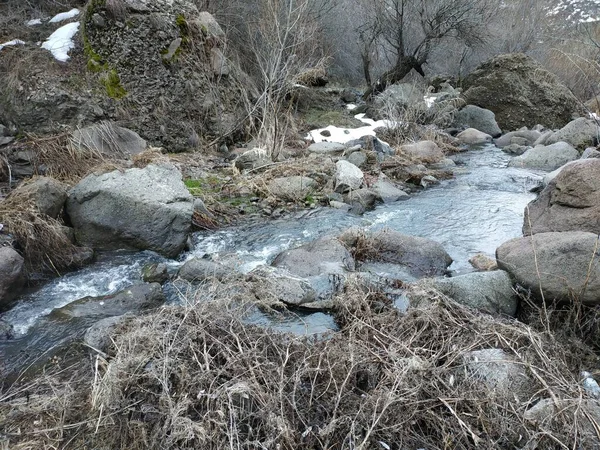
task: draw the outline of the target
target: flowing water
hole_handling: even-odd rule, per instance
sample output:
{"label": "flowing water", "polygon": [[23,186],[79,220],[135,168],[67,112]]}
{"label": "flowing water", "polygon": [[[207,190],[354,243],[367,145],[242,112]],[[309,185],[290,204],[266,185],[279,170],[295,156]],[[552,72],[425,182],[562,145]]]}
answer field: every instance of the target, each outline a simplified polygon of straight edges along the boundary
{"label": "flowing water", "polygon": [[[166,262],[170,272],[174,273],[184,260],[193,256],[211,255],[223,261],[234,259],[239,270],[246,272],[261,264],[267,264],[281,251],[328,234],[335,234],[352,226],[359,226],[370,230],[391,229],[404,233],[429,238],[441,243],[454,260],[450,269],[456,274],[470,271],[469,257],[480,252],[493,256],[496,248],[505,241],[521,235],[524,208],[535,196],[528,191],[538,185],[542,174],[507,166],[510,157],[492,145],[457,155],[456,177],[415,195],[406,201],[382,205],[360,217],[337,210],[326,208],[303,212],[294,216],[271,221],[194,235],[194,250],[182,256],[181,261],[167,260],[151,252],[108,253],[100,256],[95,264],[53,280],[40,288],[21,297],[12,309],[0,316],[13,325],[17,336],[13,341],[0,342],[0,370],[13,371],[32,357],[50,353],[55,349],[82,336],[84,331],[99,317],[59,320],[51,312],[83,297],[106,295],[119,291],[141,278],[141,267],[150,262]],[[292,313],[274,318],[257,310],[248,318],[250,322],[300,334],[313,334],[335,329],[333,318],[325,313]],[[166,288],[168,301],[172,303],[179,301],[174,289]],[[370,269],[384,276],[390,267],[374,265]]]}

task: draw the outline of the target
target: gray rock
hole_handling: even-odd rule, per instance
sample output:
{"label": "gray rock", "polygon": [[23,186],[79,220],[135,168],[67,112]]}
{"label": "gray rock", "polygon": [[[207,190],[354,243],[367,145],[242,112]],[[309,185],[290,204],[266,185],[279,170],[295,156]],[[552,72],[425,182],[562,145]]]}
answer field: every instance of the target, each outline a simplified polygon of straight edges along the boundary
{"label": "gray rock", "polygon": [[352,206],[346,203],[334,200],[330,200],[329,205],[331,207],[335,209],[345,210],[346,211],[350,211],[352,208]]}
{"label": "gray rock", "polygon": [[291,176],[287,177],[275,178],[268,183],[268,188],[272,195],[280,199],[295,201],[303,199],[317,187],[317,182],[311,178],[300,176]]}
{"label": "gray rock", "polygon": [[181,278],[191,282],[197,282],[212,278],[215,278],[220,281],[231,277],[235,272],[228,267],[204,258],[192,258],[184,263],[178,271],[178,276]]}
{"label": "gray rock", "polygon": [[94,349],[106,352],[109,348],[112,341],[111,339],[111,335],[118,326],[127,319],[131,315],[122,315],[118,316],[108,317],[100,320],[92,325],[86,332],[83,339],[84,343]]}
{"label": "gray rock", "polygon": [[539,131],[533,130],[520,130],[507,133],[500,137],[494,140],[494,143],[497,147],[502,148],[506,147],[512,144],[516,144],[520,146],[534,146],[535,142],[540,138],[541,134]]}
{"label": "gray rock", "polygon": [[308,147],[308,151],[312,153],[323,154],[341,154],[347,147],[343,144],[332,142],[320,142],[318,143],[313,143]]}
{"label": "gray rock", "polygon": [[570,144],[574,147],[582,151],[587,147],[595,145],[598,141],[600,136],[600,127],[595,120],[580,117],[570,122],[562,128],[548,137],[545,144],[548,145],[560,142],[566,142]]}
{"label": "gray rock", "polygon": [[179,49],[181,45],[182,41],[181,37],[175,38],[177,39],[172,40],[168,48],[166,53],[162,55],[163,60],[168,63],[169,62],[173,59],[176,53]]}
{"label": "gray rock", "polygon": [[559,232],[541,233],[511,240],[501,245],[495,252],[499,268],[508,272],[517,284],[531,291],[538,299],[566,301],[576,301],[591,305],[600,304],[600,266],[598,253],[594,253],[597,244],[597,235],[589,232],[572,231],[574,232]]}
{"label": "gray rock", "polygon": [[525,208],[525,216],[523,228],[523,233],[526,235],[538,233],[568,231],[584,231],[600,234],[600,159],[588,159],[574,161],[560,168],[538,197]]}
{"label": "gray rock", "polygon": [[509,162],[509,167],[519,167],[531,169],[536,169],[548,171],[554,170],[573,160],[578,159],[579,155],[577,150],[567,143],[563,142],[559,142],[548,146],[538,146],[528,150],[522,155],[516,157]]}
{"label": "gray rock", "polygon": [[476,129],[493,137],[497,137],[501,135],[501,130],[496,121],[495,115],[492,111],[473,105],[467,105],[455,114],[453,126],[459,127],[472,128]]}
{"label": "gray rock", "polygon": [[367,161],[367,157],[365,153],[361,151],[351,153],[347,158],[347,161],[356,166],[360,168],[366,165]]}
{"label": "gray rock", "polygon": [[221,49],[216,47],[213,47],[210,52],[211,58],[211,66],[213,73],[216,77],[222,77],[230,75],[230,69],[229,64],[226,57]]}
{"label": "gray rock", "polygon": [[247,275],[246,280],[252,282],[252,291],[259,301],[261,303],[271,304],[279,302],[294,306],[303,306],[317,301],[317,294],[307,280],[292,276],[285,271],[272,267],[259,266]]}
{"label": "gray rock", "polygon": [[137,312],[157,307],[164,303],[165,297],[159,283],[137,283],[117,293],[105,296],[97,297],[86,297],[73,302],[61,308],[55,310],[50,314],[54,317],[63,318],[102,317],[109,317],[121,315],[127,312]]}
{"label": "gray rock", "polygon": [[533,380],[529,377],[524,364],[513,355],[508,353],[501,349],[497,348],[492,348],[467,352],[460,356],[463,362],[465,377],[470,380],[483,383],[490,391],[490,395],[510,396],[511,398],[516,395],[520,397],[521,393],[527,394],[533,385]]}
{"label": "gray rock", "polygon": [[242,170],[252,170],[261,168],[272,164],[272,160],[265,149],[258,148],[254,148],[243,153],[235,159],[234,164],[237,169]]}
{"label": "gray rock", "polygon": [[493,271],[498,269],[497,263],[495,259],[482,253],[478,253],[470,258],[469,262],[473,268],[479,271],[485,272],[486,271]]}
{"label": "gray rock", "polygon": [[399,150],[402,153],[413,159],[426,163],[433,163],[438,162],[445,158],[442,151],[435,142],[429,141],[421,141],[413,144],[402,145]]}
{"label": "gray rock", "polygon": [[75,149],[82,151],[89,151],[96,152],[108,157],[125,159],[140,153],[144,151],[147,146],[146,141],[139,136],[136,132],[119,126],[111,122],[100,122],[100,123],[76,130],[72,134],[70,140]]}
{"label": "gray rock", "polygon": [[534,141],[533,146],[535,147],[541,145],[547,145],[547,142],[551,135],[552,136],[554,132],[551,130],[546,130],[548,131],[543,132],[539,138]]}
{"label": "gray rock", "polygon": [[515,143],[514,143],[509,145],[502,148],[504,152],[512,155],[519,156],[523,154],[532,147],[517,144]]}
{"label": "gray rock", "polygon": [[404,108],[421,104],[425,108],[422,89],[416,85],[411,83],[397,83],[389,86],[380,94],[374,99],[373,104],[374,108],[378,110],[383,108],[392,106],[398,108]]}
{"label": "gray rock", "polygon": [[401,190],[395,186],[384,176],[380,176],[378,179],[371,187],[383,201],[385,203],[389,203],[401,200],[406,200],[411,197],[405,192]]}
{"label": "gray rock", "polygon": [[338,239],[332,238],[322,238],[317,240],[293,249],[281,252],[272,262],[272,266],[288,270],[291,274],[301,277],[307,277],[325,274],[341,274],[355,269],[355,263],[353,258],[346,248]]}
{"label": "gray rock", "polygon": [[335,191],[341,193],[358,189],[362,186],[364,178],[363,172],[359,168],[345,160],[340,160],[336,162],[335,185]]}
{"label": "gray rock", "polygon": [[465,90],[463,96],[467,102],[493,111],[497,122],[502,130],[517,130],[524,126],[532,127],[541,122],[549,128],[560,128],[571,120],[574,115],[583,115],[584,111],[578,99],[559,81],[558,77],[546,70],[532,58],[522,54],[504,54],[495,57],[480,66],[464,79],[462,85]]}
{"label": "gray rock", "polygon": [[468,128],[460,133],[456,136],[462,144],[469,145],[480,145],[490,143],[492,142],[492,136],[488,134],[482,132],[473,128]]}
{"label": "gray rock", "polygon": [[0,310],[4,309],[4,307],[18,295],[25,281],[24,266],[24,259],[13,249],[9,247],[0,247]]}
{"label": "gray rock", "polygon": [[68,186],[54,179],[46,177],[37,177],[26,183],[21,185],[15,190],[15,194],[31,199],[40,213],[47,215],[53,218],[57,218],[62,210],[64,204],[67,198],[67,192]]}
{"label": "gray rock", "polygon": [[450,170],[455,168],[456,164],[453,160],[448,158],[445,158],[440,161],[432,164],[427,165],[432,169],[437,170]]}
{"label": "gray rock", "polygon": [[600,152],[595,148],[592,147],[584,149],[586,150],[581,154],[581,159],[600,158]]}
{"label": "gray rock", "polygon": [[216,20],[210,13],[206,11],[202,11],[195,16],[192,21],[202,32],[206,38],[211,38],[221,40],[225,39],[225,33]]}
{"label": "gray rock", "polygon": [[429,186],[439,184],[439,180],[433,176],[431,175],[426,175],[421,178],[420,185],[424,188],[428,188]]}
{"label": "gray rock", "polygon": [[415,284],[416,289],[408,295],[412,305],[415,301],[416,307],[423,298],[422,294],[423,290],[432,289],[438,291],[459,303],[494,315],[515,316],[518,305],[518,300],[513,289],[511,279],[505,271],[491,271],[470,273],[450,278],[435,278],[421,280]]}
{"label": "gray rock", "polygon": [[351,205],[359,204],[364,210],[369,210],[374,208],[377,203],[382,201],[378,194],[374,190],[366,188],[362,188],[357,190],[348,192],[345,197],[344,201]]}
{"label": "gray rock", "polygon": [[152,263],[154,264],[149,264],[143,267],[142,272],[142,278],[144,282],[151,283],[157,283],[162,284],[169,280],[169,276],[166,264],[162,263]]}
{"label": "gray rock", "polygon": [[67,212],[75,229],[78,243],[94,248],[105,249],[131,248],[152,250],[172,258],[179,254],[184,248],[191,225],[193,210],[193,198],[181,180],[181,173],[172,165],[159,166],[150,164],[143,169],[129,169],[123,172],[118,171],[102,174],[91,174],[78,183],[70,192],[67,202]]}
{"label": "gray rock", "polygon": [[368,261],[384,262],[396,264],[402,266],[415,277],[420,277],[444,275],[448,266],[452,263],[452,259],[444,249],[442,245],[429,239],[406,235],[393,230],[387,230],[366,234],[360,230],[351,228],[338,237],[349,248],[353,248],[354,252],[358,252],[357,258]]}
{"label": "gray rock", "polygon": [[550,172],[545,175],[544,176],[542,180],[542,187],[546,187],[563,169],[564,168],[577,162],[581,160],[574,160],[576,161],[571,161],[560,167],[551,172]]}

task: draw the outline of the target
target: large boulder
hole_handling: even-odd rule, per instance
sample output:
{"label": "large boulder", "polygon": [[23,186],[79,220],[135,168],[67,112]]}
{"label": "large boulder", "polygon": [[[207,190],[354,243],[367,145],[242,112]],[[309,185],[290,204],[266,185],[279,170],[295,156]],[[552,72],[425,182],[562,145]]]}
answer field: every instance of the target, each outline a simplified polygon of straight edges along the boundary
{"label": "large boulder", "polygon": [[75,130],[71,135],[71,144],[77,149],[83,151],[89,151],[113,158],[120,158],[127,159],[144,151],[147,145],[145,140],[140,137],[136,132],[119,126],[111,122],[101,122],[93,125]]}
{"label": "large boulder", "polygon": [[325,274],[341,274],[355,269],[355,263],[353,258],[347,249],[338,239],[332,238],[322,238],[317,240],[293,249],[281,252],[272,262],[272,266],[288,270],[292,274],[301,277],[307,277]]}
{"label": "large boulder", "polygon": [[509,167],[514,167],[552,171],[579,157],[579,152],[569,144],[565,142],[558,142],[554,144],[546,146],[538,146],[530,149],[521,155],[514,158],[509,162]]}
{"label": "large boulder", "polygon": [[24,259],[13,249],[9,247],[0,247],[0,311],[12,300],[17,296],[24,283]]}
{"label": "large boulder", "polygon": [[149,165],[142,169],[135,168],[123,171],[115,171],[103,174],[91,174],[82,180],[70,191],[67,203],[67,212],[75,229],[76,238],[79,243],[96,249],[119,249],[123,248],[152,250],[169,257],[174,257],[183,250],[191,227],[193,208],[193,198],[181,180],[181,173],[172,165]]}
{"label": "large boulder", "polygon": [[508,272],[517,284],[531,291],[538,299],[582,302],[586,304],[595,305],[600,303],[600,267],[599,256],[595,249],[598,243],[598,236],[594,233],[575,231],[571,232],[559,232],[541,233],[511,240],[501,245],[495,252],[499,268]]}
{"label": "large boulder", "polygon": [[562,128],[548,136],[544,144],[547,145],[562,141],[570,144],[574,147],[582,151],[591,146],[595,146],[598,142],[600,135],[600,127],[595,120],[580,117],[570,122]]}
{"label": "large boulder", "polygon": [[540,123],[551,128],[560,128],[572,120],[574,115],[583,115],[584,111],[575,97],[556,77],[531,58],[523,54],[507,54],[497,56],[477,68],[463,81],[464,97],[467,102],[493,111],[498,124],[502,130],[517,130],[524,126],[531,128]]}
{"label": "large boulder", "polygon": [[473,105],[467,105],[455,114],[453,126],[461,128],[474,128],[495,138],[501,135],[501,130],[496,121],[495,115],[492,111]]}
{"label": "large boulder", "polygon": [[351,249],[356,258],[361,260],[391,263],[401,266],[414,277],[440,276],[446,273],[448,266],[452,263],[452,259],[444,249],[442,245],[430,239],[406,235],[393,230],[387,230],[365,234],[360,230],[352,228],[341,234],[339,238],[347,247]]}
{"label": "large boulder", "polygon": [[406,155],[421,162],[430,163],[438,162],[444,158],[444,154],[434,141],[420,141],[413,144],[407,144],[400,146],[399,152]]}
{"label": "large boulder", "polygon": [[37,177],[19,186],[12,194],[17,195],[32,202],[39,212],[53,218],[57,218],[62,210],[67,197],[68,186],[52,178],[46,177]]}
{"label": "large boulder", "polygon": [[576,160],[563,167],[543,190],[538,197],[525,208],[525,218],[522,232],[526,235],[538,233],[568,231],[585,231],[600,234],[600,160],[596,159]]}
{"label": "large boulder", "polygon": [[427,300],[427,290],[432,289],[438,291],[459,303],[481,310],[490,314],[510,316],[515,316],[518,305],[518,300],[513,289],[511,279],[505,271],[492,271],[470,273],[450,278],[438,278],[426,279],[418,281],[409,293],[409,298],[412,305],[418,306],[423,299]]}

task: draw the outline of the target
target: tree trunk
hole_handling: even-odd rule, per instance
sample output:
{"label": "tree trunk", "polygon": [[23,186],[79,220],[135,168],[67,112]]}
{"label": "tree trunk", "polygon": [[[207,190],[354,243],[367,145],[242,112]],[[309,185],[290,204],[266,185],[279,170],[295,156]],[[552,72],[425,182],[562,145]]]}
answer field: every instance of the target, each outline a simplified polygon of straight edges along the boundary
{"label": "tree trunk", "polygon": [[369,87],[363,96],[364,100],[368,100],[373,96],[382,92],[390,85],[401,81],[411,70],[415,69],[421,76],[425,76],[423,71],[421,65],[416,58],[411,56],[400,58],[394,68],[386,72],[376,80],[376,82]]}

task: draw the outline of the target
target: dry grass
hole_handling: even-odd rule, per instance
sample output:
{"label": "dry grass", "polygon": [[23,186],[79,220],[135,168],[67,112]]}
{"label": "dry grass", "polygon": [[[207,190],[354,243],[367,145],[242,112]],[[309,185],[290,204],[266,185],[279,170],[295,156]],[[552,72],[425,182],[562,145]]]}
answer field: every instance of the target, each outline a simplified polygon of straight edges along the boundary
{"label": "dry grass", "polygon": [[[84,360],[63,382],[44,376],[37,385],[27,385],[30,401],[15,387],[6,391],[0,405],[0,422],[10,448],[213,449],[330,449],[425,448],[429,449],[598,448],[600,441],[588,417],[595,418],[579,381],[579,372],[597,364],[597,358],[575,340],[558,340],[518,322],[497,320],[453,303],[435,292],[430,293],[432,304],[428,309],[412,309],[404,316],[393,308],[385,296],[350,284],[336,301],[341,331],[326,338],[300,338],[243,323],[244,307],[224,300],[163,309],[158,313],[128,321],[114,336],[109,355],[97,356],[92,364]],[[507,391],[491,385],[464,364],[464,353],[489,348],[500,348],[527,373],[527,381]],[[563,406],[539,424],[523,419],[526,410],[547,397]],[[59,394],[61,401],[47,401]]]}

